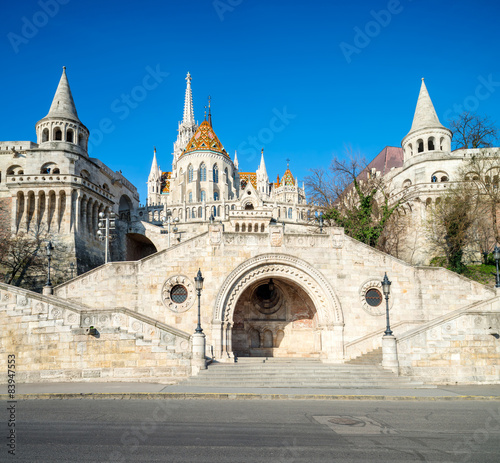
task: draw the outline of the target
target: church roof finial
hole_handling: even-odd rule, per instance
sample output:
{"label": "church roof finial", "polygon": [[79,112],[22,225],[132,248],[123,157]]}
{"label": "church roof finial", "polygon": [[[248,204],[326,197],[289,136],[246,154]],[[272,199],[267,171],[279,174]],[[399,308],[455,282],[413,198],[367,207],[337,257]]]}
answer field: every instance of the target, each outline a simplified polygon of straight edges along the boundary
{"label": "church roof finial", "polygon": [[211,107],[211,97],[209,94],[208,99],[208,122],[212,128],[212,124]]}
{"label": "church roof finial", "polygon": [[65,118],[73,120],[81,123],[78,117],[77,112],[67,77],[66,72],[66,67],[63,65],[63,71],[58,86],[48,113],[46,117]]}

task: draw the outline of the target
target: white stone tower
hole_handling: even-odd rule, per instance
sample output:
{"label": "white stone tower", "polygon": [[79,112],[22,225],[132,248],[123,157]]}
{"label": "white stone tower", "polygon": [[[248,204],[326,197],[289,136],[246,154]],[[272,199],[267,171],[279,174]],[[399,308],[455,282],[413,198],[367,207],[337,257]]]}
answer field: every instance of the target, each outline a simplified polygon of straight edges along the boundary
{"label": "white stone tower", "polygon": [[48,114],[36,124],[37,143],[46,148],[56,148],[55,143],[71,144],[71,148],[77,148],[77,151],[88,157],[87,150],[89,131],[79,119],[66,74],[66,67],[63,67],[63,72],[54,97]]}
{"label": "white stone tower", "polygon": [[157,163],[156,152],[156,148],[154,148],[154,154],[151,168],[150,173],[148,177],[148,204],[159,204],[161,200],[161,179],[162,173]]}
{"label": "white stone tower", "polygon": [[189,141],[195,133],[198,127],[194,119],[193,102],[191,84],[192,77],[188,71],[186,79],[187,83],[186,87],[183,118],[182,122],[179,123],[177,140],[174,142],[174,146],[172,170],[173,174],[176,170],[176,164],[184,149]]}
{"label": "white stone tower", "polygon": [[260,164],[256,172],[257,182],[257,189],[260,195],[267,196],[270,194],[270,184],[264,159],[264,149],[262,149],[261,154],[261,159]]}
{"label": "white stone tower", "polygon": [[452,135],[451,131],[443,126],[439,120],[428,92],[423,78],[412,125],[410,131],[402,140],[402,147],[404,151],[404,162],[406,163],[413,159],[414,157],[435,152],[443,153],[447,153],[451,152],[451,141]]}

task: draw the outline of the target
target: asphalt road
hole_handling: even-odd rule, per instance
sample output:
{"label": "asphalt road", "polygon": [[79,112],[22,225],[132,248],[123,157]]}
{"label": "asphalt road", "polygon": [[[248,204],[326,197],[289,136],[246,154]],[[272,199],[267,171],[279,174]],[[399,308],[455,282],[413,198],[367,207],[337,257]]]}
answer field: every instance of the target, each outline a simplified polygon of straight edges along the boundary
{"label": "asphalt road", "polygon": [[500,401],[360,401],[182,400],[30,400],[15,403],[15,455],[8,454],[8,419],[13,416],[7,411],[8,403],[2,402],[3,411],[0,462],[157,462],[229,462],[233,463],[266,462],[286,463],[301,462],[451,462],[498,463],[500,459]]}

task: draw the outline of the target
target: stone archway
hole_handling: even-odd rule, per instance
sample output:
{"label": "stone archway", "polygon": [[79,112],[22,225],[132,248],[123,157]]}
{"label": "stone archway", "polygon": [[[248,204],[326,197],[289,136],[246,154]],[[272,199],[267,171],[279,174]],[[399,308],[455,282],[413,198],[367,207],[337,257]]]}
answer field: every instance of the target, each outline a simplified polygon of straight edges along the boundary
{"label": "stone archway", "polygon": [[[241,298],[245,299],[245,291],[255,290],[257,283],[267,281],[272,278],[281,284],[289,285],[306,295],[314,311],[314,327],[318,333],[317,353],[322,358],[342,362],[344,357],[343,348],[343,315],[339,301],[332,287],[323,275],[316,269],[306,262],[293,256],[282,254],[265,254],[248,260],[236,268],[225,280],[216,299],[212,328],[212,337],[215,356],[221,359],[234,356],[232,344],[235,311]],[[240,323],[237,316],[236,323]]]}

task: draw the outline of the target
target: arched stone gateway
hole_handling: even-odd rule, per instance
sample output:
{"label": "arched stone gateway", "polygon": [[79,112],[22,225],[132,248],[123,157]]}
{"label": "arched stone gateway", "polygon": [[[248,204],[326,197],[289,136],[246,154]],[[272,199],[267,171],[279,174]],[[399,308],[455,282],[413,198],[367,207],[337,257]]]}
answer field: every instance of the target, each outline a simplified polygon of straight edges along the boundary
{"label": "arched stone gateway", "polygon": [[[226,278],[216,298],[212,328],[212,337],[215,356],[221,359],[234,356],[233,339],[238,343],[235,350],[241,352],[244,339],[248,339],[249,350],[243,349],[243,355],[259,355],[257,345],[262,349],[260,355],[274,355],[269,348],[272,340],[272,348],[280,347],[284,339],[286,325],[301,320],[311,320],[301,323],[302,327],[310,326],[315,332],[309,352],[303,352],[298,356],[313,355],[332,361],[343,361],[343,316],[340,303],[331,285],[321,273],[308,263],[293,256],[282,254],[266,254],[249,259],[239,266]],[[294,299],[292,293],[298,295],[304,302],[304,311],[280,306]],[[257,320],[244,310],[245,303],[249,308],[252,304],[260,314],[268,315]],[[241,331],[242,317],[247,316],[256,320],[244,328],[244,335]],[[276,294],[266,293],[266,285],[276,284]],[[282,301],[273,300],[279,297],[278,292],[282,293]],[[239,336],[233,333],[233,329],[240,330]],[[268,326],[262,323],[265,319],[269,321]],[[259,298],[262,306],[259,311]],[[292,355],[289,350],[286,355]]]}

